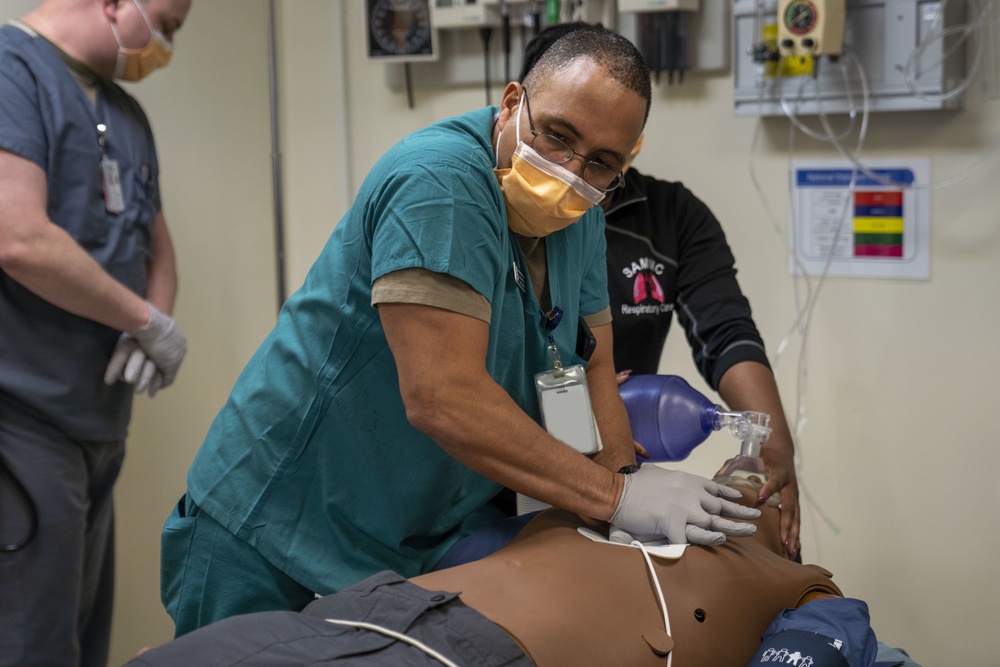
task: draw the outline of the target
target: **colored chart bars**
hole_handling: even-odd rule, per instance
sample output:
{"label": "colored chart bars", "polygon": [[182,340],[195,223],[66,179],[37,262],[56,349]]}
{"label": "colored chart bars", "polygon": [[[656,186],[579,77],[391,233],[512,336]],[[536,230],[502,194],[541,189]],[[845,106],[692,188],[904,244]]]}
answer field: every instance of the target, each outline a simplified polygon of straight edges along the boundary
{"label": "colored chart bars", "polygon": [[854,196],[854,219],[853,224],[855,257],[903,257],[904,218],[903,213],[903,192],[890,191],[857,191]]}

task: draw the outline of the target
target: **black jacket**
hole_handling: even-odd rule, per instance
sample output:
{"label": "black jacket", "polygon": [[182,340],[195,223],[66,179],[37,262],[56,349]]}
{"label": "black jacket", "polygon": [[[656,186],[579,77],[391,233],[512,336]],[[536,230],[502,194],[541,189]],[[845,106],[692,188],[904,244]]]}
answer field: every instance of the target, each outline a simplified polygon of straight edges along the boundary
{"label": "black jacket", "polygon": [[661,181],[632,169],[626,171],[624,187],[616,191],[606,214],[607,257],[610,302],[613,316],[614,358],[617,371],[630,369],[635,373],[657,373],[660,356],[674,312],[685,331],[697,369],[714,390],[727,369],[740,361],[753,360],[768,365],[764,344],[753,321],[750,306],[736,279],[735,261],[720,224],[708,207],[680,183]]}

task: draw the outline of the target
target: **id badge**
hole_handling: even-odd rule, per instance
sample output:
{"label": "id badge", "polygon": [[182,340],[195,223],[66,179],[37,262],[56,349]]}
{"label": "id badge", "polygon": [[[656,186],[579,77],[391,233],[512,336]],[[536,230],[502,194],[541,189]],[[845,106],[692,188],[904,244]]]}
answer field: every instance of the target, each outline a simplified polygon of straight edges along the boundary
{"label": "id badge", "polygon": [[535,375],[535,384],[543,425],[552,436],[587,456],[599,452],[602,448],[591,405],[585,369],[580,364],[570,367],[542,372]]}
{"label": "id badge", "polygon": [[105,157],[101,159],[100,166],[106,206],[107,211],[114,214],[121,214],[125,209],[119,166],[116,160]]}

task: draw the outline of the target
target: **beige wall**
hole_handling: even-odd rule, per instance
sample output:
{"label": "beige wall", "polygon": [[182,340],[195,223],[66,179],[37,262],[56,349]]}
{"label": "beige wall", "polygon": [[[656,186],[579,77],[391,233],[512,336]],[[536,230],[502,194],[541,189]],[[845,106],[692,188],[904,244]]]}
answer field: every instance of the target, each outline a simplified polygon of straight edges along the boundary
{"label": "beige wall", "polygon": [[[1000,323],[994,287],[1000,283],[1000,202],[995,155],[974,175],[931,195],[931,278],[927,281],[829,279],[825,284],[809,331],[804,402],[808,420],[799,442],[809,503],[804,499],[804,557],[829,567],[846,594],[868,600],[880,639],[906,648],[922,664],[993,664],[991,602],[1000,594],[996,561],[1000,549],[991,483],[1000,463],[993,420],[999,386],[1000,352],[994,341]],[[177,316],[190,341],[190,354],[174,387],[137,405],[125,469],[118,487],[119,569],[113,663],[124,661],[138,647],[167,640],[172,628],[158,601],[158,542],[160,525],[184,487],[184,475],[205,431],[243,365],[274,320],[275,301],[264,0],[198,0],[178,40],[170,68],[133,88],[150,116],[160,147],[166,212],[177,247],[182,278]],[[372,162],[399,137],[437,119],[483,105],[481,86],[446,90],[415,86],[415,109],[408,109],[404,92],[386,87],[383,66],[364,60],[362,2],[280,0],[280,63],[289,286],[297,286]],[[739,261],[740,276],[772,355],[796,317],[795,284],[786,267],[788,121],[732,118],[730,78],[692,76],[681,86],[657,88],[639,168],[684,182],[704,199],[722,221]],[[971,94],[964,111],[955,113],[899,113],[873,117],[864,155],[871,157],[930,157],[936,181],[957,174],[1000,140],[1000,113]],[[737,446],[730,436],[717,433],[682,466],[708,476]],[[796,411],[796,377],[801,338],[793,336],[776,369],[790,418]],[[680,331],[673,332],[660,370],[684,376],[701,389]],[[835,157],[832,149],[798,138],[796,156]],[[767,205],[778,214],[777,233],[749,176],[752,159]],[[28,0],[5,0],[0,17],[17,16],[35,4]]]}

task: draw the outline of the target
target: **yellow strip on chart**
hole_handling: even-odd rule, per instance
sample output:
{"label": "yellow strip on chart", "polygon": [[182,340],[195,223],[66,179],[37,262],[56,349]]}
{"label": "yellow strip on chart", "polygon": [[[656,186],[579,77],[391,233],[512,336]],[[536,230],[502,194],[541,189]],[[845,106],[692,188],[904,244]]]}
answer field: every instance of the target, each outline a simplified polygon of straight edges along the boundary
{"label": "yellow strip on chart", "polygon": [[854,217],[854,233],[902,233],[904,229],[904,219],[901,217]]}

